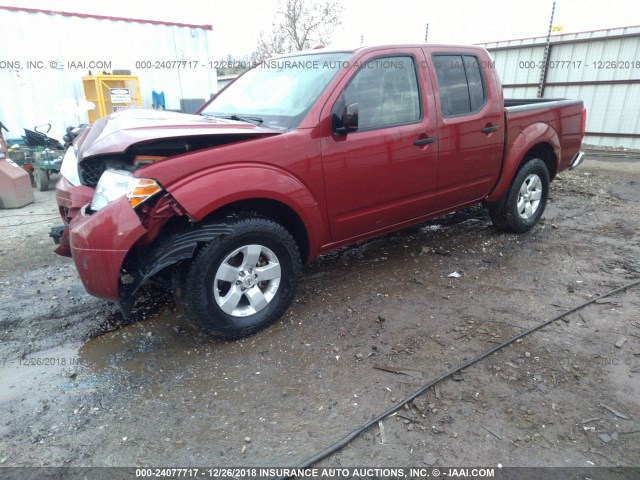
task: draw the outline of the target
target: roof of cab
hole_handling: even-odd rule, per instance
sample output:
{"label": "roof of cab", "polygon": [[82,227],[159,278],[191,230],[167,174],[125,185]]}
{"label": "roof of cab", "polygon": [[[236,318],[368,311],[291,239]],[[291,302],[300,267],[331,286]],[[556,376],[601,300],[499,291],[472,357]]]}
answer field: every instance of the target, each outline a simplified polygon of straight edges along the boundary
{"label": "roof of cab", "polygon": [[472,50],[481,51],[486,51],[485,47],[474,45],[438,44],[381,44],[379,45],[374,44],[370,45],[344,46],[346,47],[334,46],[327,47],[321,46],[315,47],[311,49],[283,54],[272,57],[267,60],[287,58],[308,55],[312,55],[340,53],[365,53],[370,51],[395,49],[418,48],[425,48],[429,50],[450,49]]}

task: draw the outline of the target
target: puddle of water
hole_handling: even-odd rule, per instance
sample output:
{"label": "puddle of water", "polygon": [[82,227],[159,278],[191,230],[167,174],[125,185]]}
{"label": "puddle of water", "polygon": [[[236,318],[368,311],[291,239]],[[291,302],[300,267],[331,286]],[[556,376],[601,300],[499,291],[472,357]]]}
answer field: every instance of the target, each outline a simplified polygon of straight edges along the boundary
{"label": "puddle of water", "polygon": [[133,373],[148,372],[157,362],[166,360],[166,357],[188,348],[194,344],[194,339],[198,338],[199,332],[182,317],[166,310],[157,316],[130,324],[92,339],[83,344],[79,349],[78,356],[82,364],[90,369],[95,373],[104,373],[115,370],[121,370]]}
{"label": "puddle of water", "polygon": [[38,391],[38,396],[42,396],[42,391],[48,391],[50,395],[80,393],[95,389],[99,384],[112,382],[116,378],[128,375],[152,377],[171,359],[170,365],[177,365],[181,356],[187,355],[197,339],[204,337],[183,319],[170,313],[164,313],[159,316],[132,324],[90,340],[82,344],[74,344],[33,353],[23,359],[8,360],[0,359],[0,404],[30,397],[32,393]]}
{"label": "puddle of water", "polygon": [[26,396],[35,389],[40,391],[48,389],[52,392],[63,393],[72,388],[73,381],[68,377],[73,372],[77,372],[82,368],[78,355],[77,345],[56,348],[35,353],[22,359],[14,360],[7,360],[0,369],[0,404],[18,399]]}

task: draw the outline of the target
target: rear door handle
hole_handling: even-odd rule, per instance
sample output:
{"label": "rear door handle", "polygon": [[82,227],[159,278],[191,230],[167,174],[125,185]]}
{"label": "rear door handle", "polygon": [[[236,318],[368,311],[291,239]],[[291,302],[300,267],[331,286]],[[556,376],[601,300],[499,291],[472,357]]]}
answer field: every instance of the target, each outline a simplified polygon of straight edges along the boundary
{"label": "rear door handle", "polygon": [[499,126],[489,126],[481,129],[481,132],[486,134],[497,131],[499,128]]}
{"label": "rear door handle", "polygon": [[414,141],[414,145],[419,146],[430,144],[435,142],[437,138],[433,137],[427,137],[425,138],[421,138]]}

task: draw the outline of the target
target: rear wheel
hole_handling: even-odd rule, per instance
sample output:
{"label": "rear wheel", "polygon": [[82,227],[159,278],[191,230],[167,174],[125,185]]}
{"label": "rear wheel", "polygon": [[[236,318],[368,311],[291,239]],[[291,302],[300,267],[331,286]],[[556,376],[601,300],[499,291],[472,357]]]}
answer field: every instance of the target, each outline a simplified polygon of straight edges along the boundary
{"label": "rear wheel", "polygon": [[545,209],[549,190],[549,174],[545,164],[540,158],[531,158],[524,163],[517,173],[504,197],[497,202],[488,205],[490,216],[495,226],[503,230],[521,234],[531,229],[540,219]]}
{"label": "rear wheel", "polygon": [[196,324],[215,336],[226,339],[234,339],[250,335],[269,325],[280,317],[291,303],[299,280],[301,262],[298,247],[289,232],[280,225],[270,220],[261,218],[247,218],[234,223],[231,234],[222,236],[206,245],[196,256],[187,268],[180,300],[186,307],[188,317]]}

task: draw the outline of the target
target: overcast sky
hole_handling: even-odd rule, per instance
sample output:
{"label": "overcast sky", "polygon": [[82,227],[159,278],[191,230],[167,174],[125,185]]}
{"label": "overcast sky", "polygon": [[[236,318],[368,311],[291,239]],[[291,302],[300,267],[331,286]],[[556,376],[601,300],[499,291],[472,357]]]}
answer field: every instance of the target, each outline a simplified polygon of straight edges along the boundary
{"label": "overcast sky", "polygon": [[[363,37],[365,44],[386,43],[419,43],[424,41],[426,23],[429,23],[429,43],[458,43],[467,44],[546,35],[553,1],[497,0],[476,1],[468,0],[349,0],[344,2],[343,24],[334,33],[334,45],[358,45]],[[277,0],[184,0],[180,2],[164,2],[148,0],[0,0],[0,4],[5,5],[105,15],[212,25],[212,42],[215,58],[219,59],[228,56],[241,57],[251,53],[255,48],[259,32],[270,28]],[[628,0],[557,0],[554,25],[562,25],[565,33],[625,26],[640,25],[640,10],[636,1]]]}

